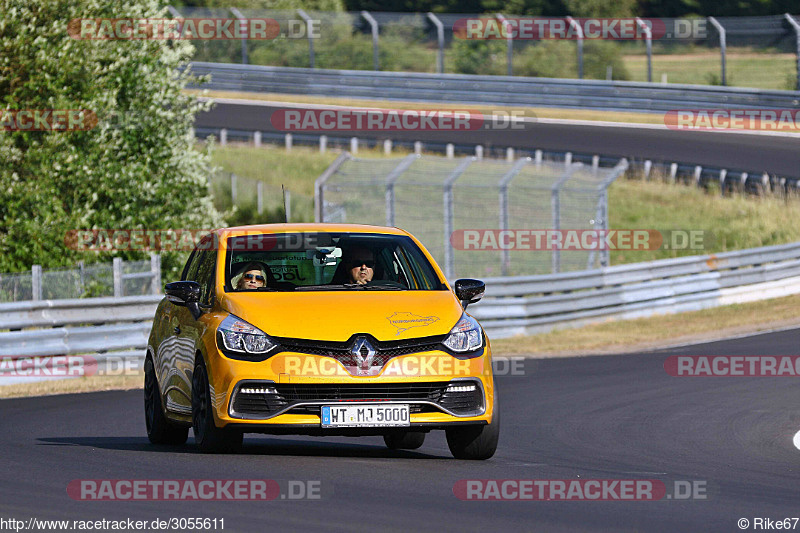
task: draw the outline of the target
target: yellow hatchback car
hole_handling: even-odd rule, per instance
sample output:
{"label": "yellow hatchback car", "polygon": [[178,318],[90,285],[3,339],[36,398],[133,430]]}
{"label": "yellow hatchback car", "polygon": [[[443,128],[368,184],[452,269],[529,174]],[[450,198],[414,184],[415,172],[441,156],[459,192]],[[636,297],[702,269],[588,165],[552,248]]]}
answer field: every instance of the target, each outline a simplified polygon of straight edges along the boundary
{"label": "yellow hatchback car", "polygon": [[145,409],[148,438],[155,444],[184,444],[191,426],[198,446],[205,452],[236,451],[245,433],[364,436],[381,435],[390,449],[419,449],[430,430],[444,430],[451,453],[461,459],[489,459],[496,450],[500,427],[489,342],[477,321],[465,312],[466,306],[484,296],[484,282],[468,279],[455,281],[454,292],[432,257],[419,241],[401,229],[375,226],[319,224],[277,224],[216,230],[202,239],[189,258],[179,281],[167,284],[153,322],[145,362]]}

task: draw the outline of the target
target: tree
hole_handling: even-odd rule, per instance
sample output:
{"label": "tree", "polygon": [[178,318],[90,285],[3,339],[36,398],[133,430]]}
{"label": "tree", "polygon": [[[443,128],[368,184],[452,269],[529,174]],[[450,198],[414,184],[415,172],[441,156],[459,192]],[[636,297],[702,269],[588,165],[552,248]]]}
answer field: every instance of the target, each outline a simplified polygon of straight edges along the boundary
{"label": "tree", "polygon": [[[110,260],[110,254],[97,254],[71,250],[65,243],[65,233],[71,229],[186,228],[197,229],[221,226],[224,222],[213,206],[209,192],[210,161],[207,154],[196,151],[192,128],[195,114],[203,105],[183,90],[191,76],[187,70],[179,71],[194,50],[188,40],[82,40],[69,37],[69,21],[82,18],[167,18],[156,0],[134,0],[121,7],[98,0],[0,0],[0,93],[2,110],[89,109],[100,121],[88,131],[0,131],[0,271],[28,269],[35,262],[46,267],[69,265],[79,260]],[[147,253],[135,251],[115,254],[129,259],[145,257]],[[174,254],[165,257],[167,267],[175,267],[181,260]]]}

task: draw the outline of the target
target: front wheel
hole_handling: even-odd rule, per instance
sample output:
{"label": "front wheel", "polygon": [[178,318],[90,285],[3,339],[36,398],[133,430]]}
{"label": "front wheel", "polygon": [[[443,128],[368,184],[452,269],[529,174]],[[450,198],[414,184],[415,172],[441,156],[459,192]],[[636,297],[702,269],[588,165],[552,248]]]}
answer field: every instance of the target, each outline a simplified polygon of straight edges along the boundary
{"label": "front wheel", "polygon": [[188,427],[177,425],[166,418],[163,412],[162,402],[152,359],[148,356],[144,365],[145,376],[144,391],[145,417],[148,439],[154,444],[180,445],[185,443],[188,437]]}
{"label": "front wheel", "polygon": [[495,453],[499,439],[500,425],[500,417],[496,394],[492,420],[489,425],[472,425],[449,428],[446,431],[446,437],[449,449],[455,458],[470,460],[485,460],[491,458]]}
{"label": "front wheel", "polygon": [[208,376],[202,356],[199,356],[195,366],[192,381],[192,412],[193,430],[196,442],[201,451],[208,453],[220,453],[236,451],[241,446],[243,438],[242,432],[226,428],[218,428],[215,424],[213,416]]}

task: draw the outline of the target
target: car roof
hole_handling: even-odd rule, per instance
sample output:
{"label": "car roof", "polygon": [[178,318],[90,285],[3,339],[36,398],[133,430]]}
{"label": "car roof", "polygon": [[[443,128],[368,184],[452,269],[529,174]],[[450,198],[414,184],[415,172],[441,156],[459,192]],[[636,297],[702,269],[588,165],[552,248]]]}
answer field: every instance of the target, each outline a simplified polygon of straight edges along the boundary
{"label": "car roof", "polygon": [[259,233],[267,233],[316,232],[372,233],[398,235],[407,235],[407,232],[398,228],[392,227],[370,225],[354,224],[310,223],[281,223],[279,224],[268,224],[241,226],[217,229],[212,232],[218,235],[228,237],[232,237],[240,235],[251,235]]}

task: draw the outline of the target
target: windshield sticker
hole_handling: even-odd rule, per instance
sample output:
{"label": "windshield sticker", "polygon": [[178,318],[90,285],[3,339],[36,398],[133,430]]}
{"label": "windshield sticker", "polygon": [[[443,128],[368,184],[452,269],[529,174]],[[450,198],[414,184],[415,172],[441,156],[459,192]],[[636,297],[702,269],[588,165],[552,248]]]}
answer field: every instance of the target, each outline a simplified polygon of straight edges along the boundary
{"label": "windshield sticker", "polygon": [[415,327],[420,327],[427,326],[439,320],[439,317],[431,316],[424,317],[407,312],[396,312],[387,318],[392,325],[398,328],[397,335],[399,335],[409,329]]}

